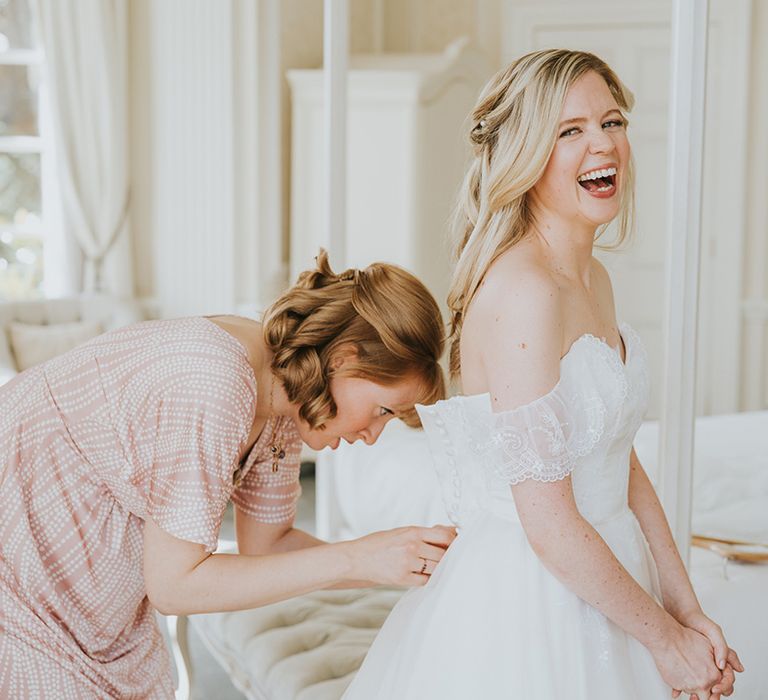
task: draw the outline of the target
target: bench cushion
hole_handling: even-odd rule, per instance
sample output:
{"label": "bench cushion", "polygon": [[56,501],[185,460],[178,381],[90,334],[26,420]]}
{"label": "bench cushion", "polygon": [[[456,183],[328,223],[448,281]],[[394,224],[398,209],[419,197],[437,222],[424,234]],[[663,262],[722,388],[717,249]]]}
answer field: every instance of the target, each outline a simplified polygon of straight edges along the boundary
{"label": "bench cushion", "polygon": [[228,672],[234,685],[249,698],[259,700],[338,700],[352,680],[376,634],[394,605],[403,593],[403,589],[377,588],[342,591],[321,591],[253,610],[190,616],[190,622],[211,652]]}

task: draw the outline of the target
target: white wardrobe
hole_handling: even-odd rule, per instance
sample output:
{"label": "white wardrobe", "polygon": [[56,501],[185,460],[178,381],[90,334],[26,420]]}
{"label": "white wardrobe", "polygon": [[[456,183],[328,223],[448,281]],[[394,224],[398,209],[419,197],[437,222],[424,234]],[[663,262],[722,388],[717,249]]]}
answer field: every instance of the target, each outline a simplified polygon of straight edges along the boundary
{"label": "white wardrobe", "polygon": [[[398,263],[418,275],[441,303],[446,297],[450,271],[448,220],[468,157],[464,122],[490,70],[479,54],[461,39],[437,54],[388,54],[352,55],[349,66],[347,133],[346,261],[331,259],[332,266],[364,266],[375,260]],[[319,246],[329,247],[323,228],[324,161],[323,156],[323,78],[321,70],[296,70],[288,72],[292,99],[290,278],[310,266]]]}

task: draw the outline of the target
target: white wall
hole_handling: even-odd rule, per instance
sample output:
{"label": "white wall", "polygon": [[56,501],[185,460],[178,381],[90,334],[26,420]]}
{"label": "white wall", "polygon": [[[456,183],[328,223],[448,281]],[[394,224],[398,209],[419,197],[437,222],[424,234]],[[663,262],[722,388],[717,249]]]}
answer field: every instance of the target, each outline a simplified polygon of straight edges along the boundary
{"label": "white wall", "polygon": [[746,190],[746,232],[744,270],[744,288],[741,385],[742,407],[746,409],[757,409],[768,405],[768,133],[764,127],[768,108],[768,46],[765,39],[768,35],[768,0],[753,0],[752,48],[750,86],[751,98],[748,134],[750,142],[747,175],[744,181]]}
{"label": "white wall", "polygon": [[[290,160],[290,109],[286,70],[322,65],[322,0],[162,0],[132,0],[131,5],[131,131],[133,166],[133,224],[135,228],[136,293],[165,316],[193,313],[256,312],[287,284],[288,251]],[[368,0],[351,1],[351,50],[368,52],[374,47],[373,3]],[[264,59],[270,33],[268,8],[280,10],[275,60]],[[276,145],[278,163],[269,160]],[[277,211],[268,212],[277,196]]]}
{"label": "white wall", "polygon": [[280,42],[272,34],[270,12],[280,5],[278,0],[255,3],[248,0],[165,0],[161,2],[138,0],[131,3],[133,188],[135,193],[133,219],[136,228],[137,294],[151,301],[161,316],[203,313],[253,312],[285,286],[285,251],[281,203]]}

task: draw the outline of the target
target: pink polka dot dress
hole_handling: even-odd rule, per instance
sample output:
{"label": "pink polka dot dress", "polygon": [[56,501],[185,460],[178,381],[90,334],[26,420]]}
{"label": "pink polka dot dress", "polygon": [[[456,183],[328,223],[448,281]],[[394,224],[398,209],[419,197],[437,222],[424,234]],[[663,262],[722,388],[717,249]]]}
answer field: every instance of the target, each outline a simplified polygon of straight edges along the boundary
{"label": "pink polka dot dress", "polygon": [[[22,373],[0,390],[0,698],[173,698],[169,657],[146,595],[142,572],[143,524],[148,517],[173,536],[214,550],[224,511],[230,498],[246,514],[263,523],[291,523],[300,491],[298,479],[301,443],[295,426],[288,418],[270,419],[242,466],[237,462],[254,421],[257,386],[245,350],[238,341],[206,318],[146,322],[108,333],[68,353]],[[278,429],[287,454],[273,474],[269,449]]]}

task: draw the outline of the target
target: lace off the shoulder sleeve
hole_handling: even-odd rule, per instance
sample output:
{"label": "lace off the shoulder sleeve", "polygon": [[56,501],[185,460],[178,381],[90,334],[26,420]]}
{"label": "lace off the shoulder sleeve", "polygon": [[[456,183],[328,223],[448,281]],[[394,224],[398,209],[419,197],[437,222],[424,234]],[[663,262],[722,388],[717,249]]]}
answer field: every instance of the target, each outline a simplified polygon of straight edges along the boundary
{"label": "lace off the shoulder sleeve", "polygon": [[512,485],[528,479],[544,482],[561,480],[570,474],[577,460],[590,452],[600,440],[605,428],[606,407],[599,395],[575,387],[567,388],[560,382],[549,393],[530,403],[509,411],[492,414],[488,433],[481,447],[487,465],[500,477]]}

